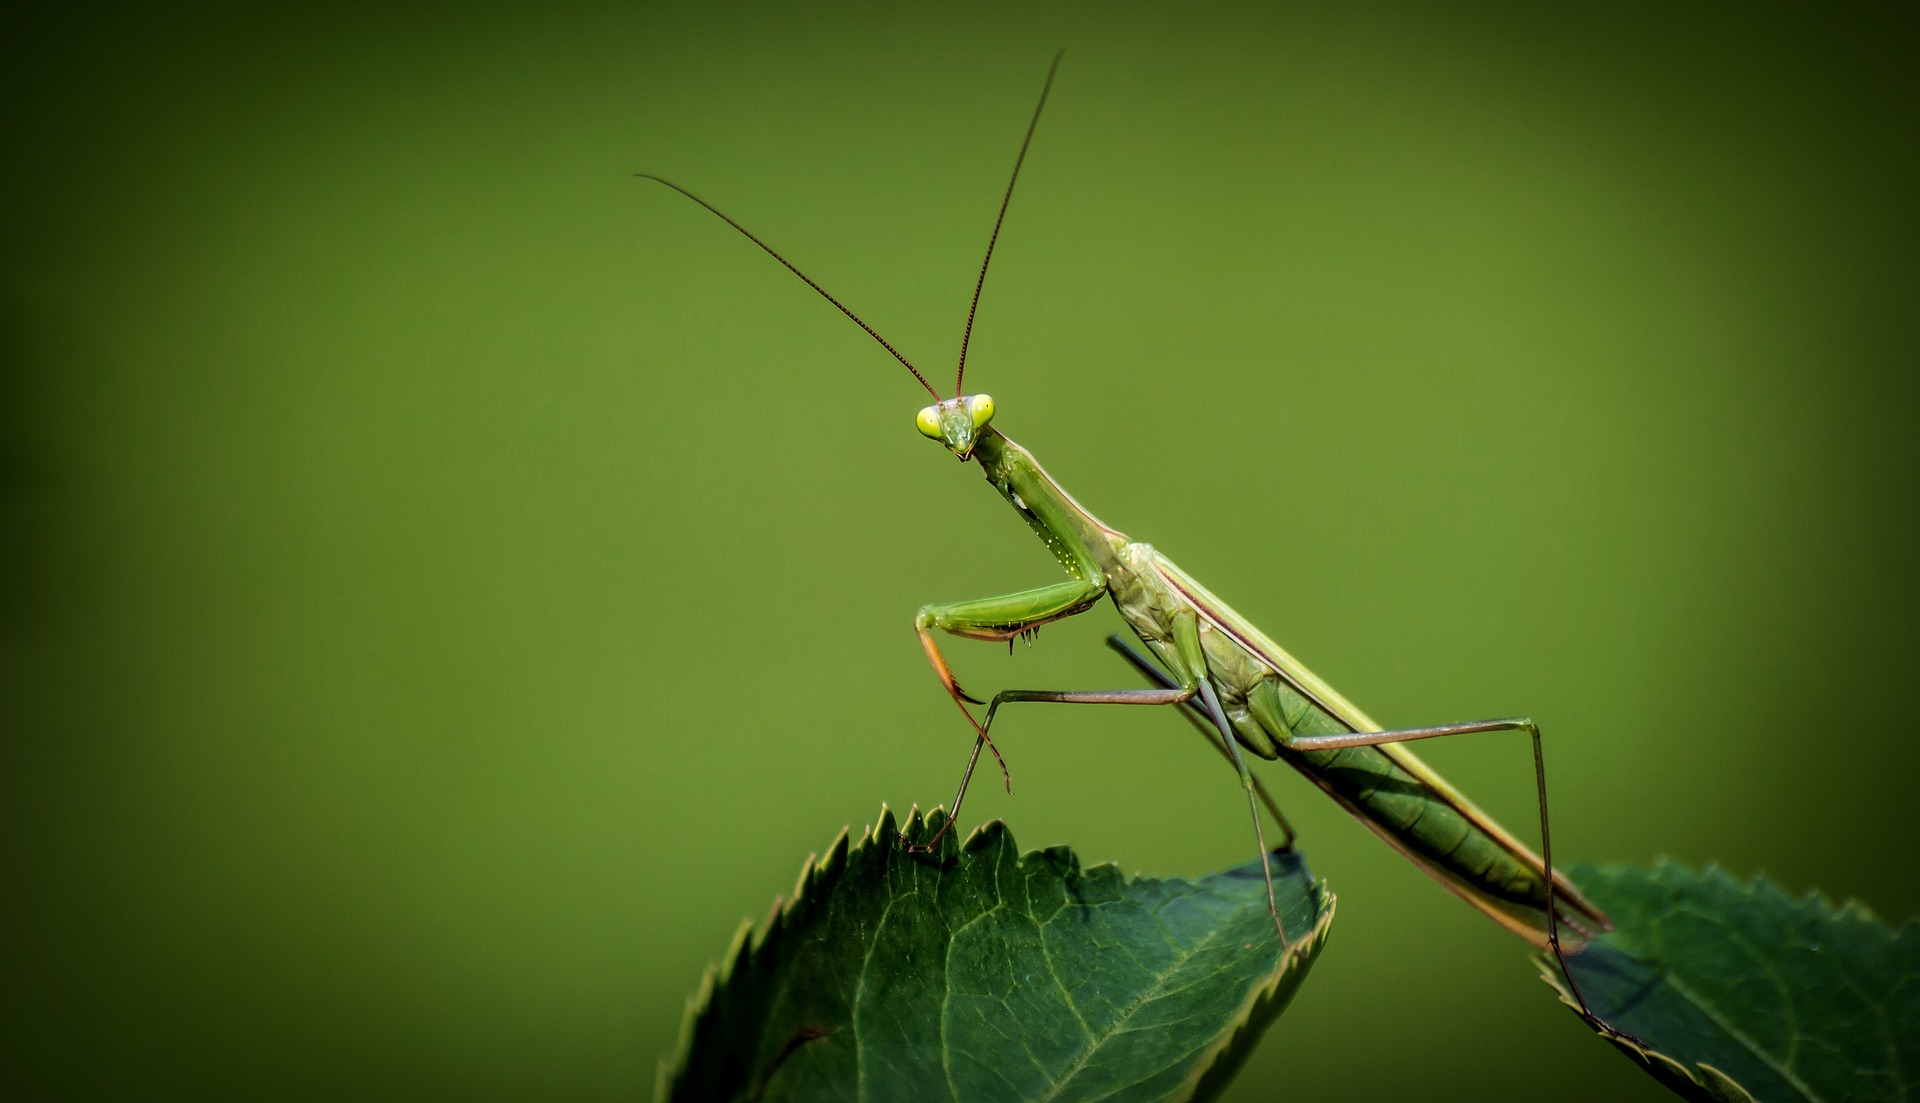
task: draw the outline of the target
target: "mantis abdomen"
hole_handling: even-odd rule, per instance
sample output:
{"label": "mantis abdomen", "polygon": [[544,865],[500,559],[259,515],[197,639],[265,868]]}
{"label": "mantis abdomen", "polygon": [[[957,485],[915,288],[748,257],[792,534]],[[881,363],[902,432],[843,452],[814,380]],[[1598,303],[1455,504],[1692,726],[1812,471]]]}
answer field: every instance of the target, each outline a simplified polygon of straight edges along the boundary
{"label": "mantis abdomen", "polygon": [[[1143,545],[1132,545],[1120,560],[1147,577],[1143,584],[1115,588],[1116,603],[1127,613],[1122,597],[1158,589],[1162,596],[1148,607],[1184,604],[1200,615],[1209,677],[1221,688],[1222,702],[1238,743],[1259,757],[1286,761],[1437,881],[1508,928],[1541,945],[1546,943],[1548,898],[1544,865],[1535,853],[1470,802],[1402,744],[1304,749],[1298,745],[1381,731],[1381,727],[1164,556]],[[1608,921],[1565,877],[1555,874],[1553,898],[1560,923],[1583,935],[1608,928]],[[1513,721],[1511,730],[1527,730],[1530,722]]]}

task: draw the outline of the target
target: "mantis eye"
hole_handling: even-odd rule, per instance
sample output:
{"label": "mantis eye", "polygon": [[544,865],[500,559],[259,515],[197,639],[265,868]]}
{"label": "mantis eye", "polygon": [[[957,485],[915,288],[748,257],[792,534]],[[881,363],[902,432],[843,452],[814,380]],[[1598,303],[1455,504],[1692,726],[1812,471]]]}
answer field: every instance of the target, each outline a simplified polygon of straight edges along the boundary
{"label": "mantis eye", "polygon": [[937,440],[943,439],[936,407],[930,406],[920,410],[916,417],[916,425],[919,431],[926,437]]}
{"label": "mantis eye", "polygon": [[979,394],[967,398],[967,409],[975,429],[985,427],[993,417],[995,410],[993,400],[989,395]]}

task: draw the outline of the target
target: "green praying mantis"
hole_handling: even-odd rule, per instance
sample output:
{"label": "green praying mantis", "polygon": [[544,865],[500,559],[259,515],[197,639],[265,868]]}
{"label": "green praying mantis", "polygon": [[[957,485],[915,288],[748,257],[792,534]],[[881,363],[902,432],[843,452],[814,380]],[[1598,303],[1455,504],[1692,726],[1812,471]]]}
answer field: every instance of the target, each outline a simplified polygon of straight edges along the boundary
{"label": "green praying mantis", "polygon": [[[1002,705],[1033,702],[1177,707],[1231,764],[1246,796],[1261,856],[1268,853],[1260,809],[1263,804],[1290,846],[1295,834],[1242,753],[1286,762],[1439,884],[1537,947],[1551,952],[1561,964],[1612,923],[1568,879],[1553,870],[1540,730],[1530,718],[1507,718],[1392,730],[1378,724],[1162,553],[1100,521],[1045,472],[1033,455],[996,428],[993,398],[964,392],[966,354],[986,274],[1016,183],[1060,61],[1056,55],[1017,156],[983,259],[961,343],[954,397],[944,398],[892,344],[778,252],[717,208],[671,181],[642,173],[705,207],[776,259],[885,348],[936,400],[917,413],[917,429],[962,462],[976,462],[989,483],[1035,531],[1069,577],[1063,582],[996,597],[924,605],[914,618],[915,633],[938,679],[976,736],[945,824],[913,849],[929,850],[953,827],[983,749],[991,752],[1010,792],[1010,771],[989,733]],[[1003,690],[986,703],[962,690],[936,639],[936,631],[969,639],[1010,643],[1052,622],[1084,612],[1108,597],[1145,648],[1144,653],[1112,635],[1108,642],[1152,685],[1108,690]],[[1405,745],[1423,738],[1520,731],[1531,737],[1542,841],[1537,855],[1416,757]],[[1274,900],[1270,868],[1265,886],[1282,952],[1294,952]]]}

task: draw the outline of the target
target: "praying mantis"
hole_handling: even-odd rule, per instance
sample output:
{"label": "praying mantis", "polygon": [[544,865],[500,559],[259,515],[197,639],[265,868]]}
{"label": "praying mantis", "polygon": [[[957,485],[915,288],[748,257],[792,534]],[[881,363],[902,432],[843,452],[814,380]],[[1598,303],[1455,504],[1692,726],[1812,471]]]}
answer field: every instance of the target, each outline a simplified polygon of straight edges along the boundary
{"label": "praying mantis", "polygon": [[[1061,59],[1056,55],[1029,123],[987,245],[962,338],[953,397],[944,397],[906,357],[848,307],[745,227],[685,188],[654,174],[640,173],[696,202],[752,241],[863,329],[914,376],[936,401],[917,412],[916,428],[958,460],[972,463],[1046,545],[1069,580],[997,597],[923,605],[914,618],[915,634],[937,678],[974,733],[974,743],[946,820],[934,836],[910,846],[928,852],[954,824],[983,750],[991,753],[1010,792],[1010,772],[990,732],[1003,705],[1031,703],[1173,706],[1192,722],[1233,766],[1246,798],[1261,856],[1269,853],[1260,812],[1263,804],[1290,846],[1294,833],[1263,784],[1250,770],[1245,755],[1287,763],[1435,881],[1507,929],[1564,961],[1612,923],[1570,880],[1553,869],[1540,728],[1524,716],[1386,730],[1159,551],[1098,519],[994,424],[998,410],[991,396],[964,391],[966,356],[982,289],[1009,203]],[[1110,636],[1109,643],[1151,685],[1099,690],[1008,689],[983,702],[960,687],[935,634],[1008,643],[1094,607],[1109,598],[1145,650]],[[1421,739],[1500,732],[1525,733],[1531,741],[1542,836],[1539,855],[1482,812],[1405,746]],[[1269,905],[1282,952],[1295,953],[1274,900],[1271,870],[1263,860]]]}

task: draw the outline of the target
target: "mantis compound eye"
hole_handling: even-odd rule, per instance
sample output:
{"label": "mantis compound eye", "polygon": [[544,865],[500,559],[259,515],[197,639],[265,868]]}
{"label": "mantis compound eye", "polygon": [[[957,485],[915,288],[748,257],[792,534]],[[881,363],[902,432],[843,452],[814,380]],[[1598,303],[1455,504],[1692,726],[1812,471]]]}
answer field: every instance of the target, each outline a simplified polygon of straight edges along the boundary
{"label": "mantis compound eye", "polygon": [[975,429],[984,428],[993,417],[995,410],[992,398],[984,394],[969,396],[966,402],[967,409]]}
{"label": "mantis compound eye", "polygon": [[916,426],[922,435],[939,441],[942,437],[937,408],[930,406],[920,410],[916,417]]}

